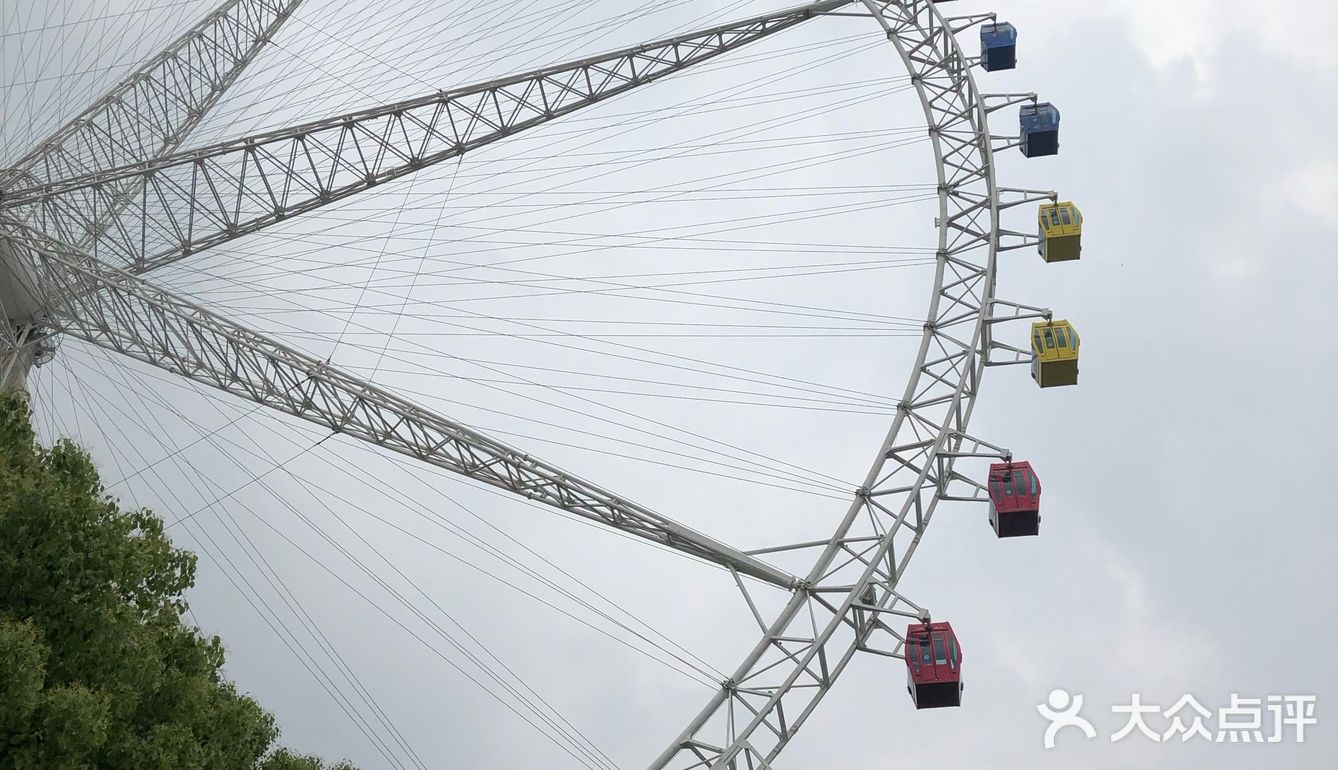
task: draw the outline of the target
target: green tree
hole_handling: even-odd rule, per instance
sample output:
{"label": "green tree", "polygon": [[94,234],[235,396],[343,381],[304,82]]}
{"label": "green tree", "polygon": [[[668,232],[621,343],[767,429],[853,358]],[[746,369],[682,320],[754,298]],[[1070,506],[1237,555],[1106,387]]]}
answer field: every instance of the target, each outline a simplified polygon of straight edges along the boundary
{"label": "green tree", "polygon": [[[181,621],[187,606],[182,594],[194,584],[196,561],[192,553],[172,547],[161,520],[147,510],[125,511],[104,491],[89,456],[67,440],[45,449],[36,443],[25,398],[0,393],[0,770],[132,769],[137,770],[324,770],[324,762],[273,747],[278,733],[273,717],[221,675],[224,653],[219,637],[205,639]],[[334,770],[352,770],[346,762]]]}

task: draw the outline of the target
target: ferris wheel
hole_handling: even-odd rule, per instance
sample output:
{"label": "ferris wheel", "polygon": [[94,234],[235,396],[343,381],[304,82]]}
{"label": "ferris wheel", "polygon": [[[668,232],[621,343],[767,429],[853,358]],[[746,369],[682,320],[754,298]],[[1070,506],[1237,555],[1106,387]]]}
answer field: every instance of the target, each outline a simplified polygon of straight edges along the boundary
{"label": "ferris wheel", "polygon": [[[722,567],[730,571],[761,634],[755,645],[650,768],[770,768],[858,654],[900,659],[909,696],[917,710],[961,705],[963,649],[952,628],[898,588],[941,502],[980,503],[998,539],[1039,534],[1041,484],[1031,464],[968,430],[986,367],[1026,365],[1039,388],[1077,384],[1080,339],[1074,327],[1045,309],[996,297],[998,259],[1004,252],[1035,249],[1047,264],[1080,259],[1083,214],[1054,192],[1005,186],[996,179],[996,154],[1013,150],[1028,158],[1058,154],[1059,110],[1031,93],[995,93],[982,89],[991,72],[1015,68],[1017,31],[992,13],[952,16],[931,0],[823,0],[510,76],[182,150],[187,139],[303,0],[230,0],[0,174],[0,308],[6,320],[0,343],[0,382],[21,388],[32,368],[49,363],[65,335],[339,433]],[[828,16],[859,16],[878,26],[902,62],[919,99],[937,173],[935,275],[916,357],[887,432],[861,485],[827,538],[750,550],[734,547],[495,438],[154,283],[154,271],[585,109],[762,40]],[[788,596],[778,614],[765,617],[748,584],[767,584]],[[806,572],[790,572],[773,563],[782,554],[812,563]],[[1013,217],[1034,217],[1035,227],[1005,224]]]}

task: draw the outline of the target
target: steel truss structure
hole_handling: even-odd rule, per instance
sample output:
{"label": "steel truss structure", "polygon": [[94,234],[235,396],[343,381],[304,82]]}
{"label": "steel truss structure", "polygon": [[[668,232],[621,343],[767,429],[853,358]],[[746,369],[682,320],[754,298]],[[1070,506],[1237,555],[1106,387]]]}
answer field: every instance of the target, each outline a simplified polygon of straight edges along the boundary
{"label": "steel truss structure", "polygon": [[[88,212],[123,211],[113,229],[97,238],[91,255],[141,273],[406,175],[654,81],[799,24],[847,1],[827,0],[807,7],[734,23],[528,73],[251,136],[179,154],[149,155],[136,164],[96,170],[27,189],[8,190],[0,201],[4,209],[68,243],[77,243]],[[124,190],[136,188],[139,195],[127,196]]]}
{"label": "steel truss structure", "polygon": [[[989,115],[1036,95],[982,93],[957,35],[994,15],[945,16],[932,0],[826,0],[600,56],[182,152],[176,149],[302,0],[231,0],[9,170],[0,173],[0,275],[10,287],[1,294],[0,381],[13,382],[52,334],[67,334],[314,423],[730,568],[762,633],[756,645],[695,718],[649,766],[653,768],[770,768],[858,652],[900,657],[903,643],[894,619],[928,619],[928,612],[899,593],[898,585],[941,501],[985,499],[984,488],[956,466],[964,458],[1009,457],[1008,451],[967,433],[986,366],[1028,362],[1030,353],[993,339],[998,323],[1049,315],[1049,311],[995,298],[996,259],[1002,251],[1035,245],[1035,237],[1002,228],[1001,212],[1055,194],[998,187],[993,154],[1017,141],[990,133]],[[817,17],[837,12],[874,18],[912,77],[930,135],[938,176],[937,260],[932,299],[914,366],[888,433],[862,485],[829,539],[747,552],[728,546],[637,504],[167,291],[142,277],[154,269],[600,102]],[[789,592],[788,602],[770,623],[759,614],[741,575]],[[798,577],[771,565],[762,557],[797,550],[817,553],[809,573]]]}
{"label": "steel truss structure", "polygon": [[[28,152],[10,168],[0,172],[0,191],[44,184],[138,164],[177,149],[303,1],[299,0],[229,0],[60,130]],[[61,213],[60,236],[69,243],[84,246],[99,239],[136,192],[135,179],[103,185],[100,206],[66,206]]]}

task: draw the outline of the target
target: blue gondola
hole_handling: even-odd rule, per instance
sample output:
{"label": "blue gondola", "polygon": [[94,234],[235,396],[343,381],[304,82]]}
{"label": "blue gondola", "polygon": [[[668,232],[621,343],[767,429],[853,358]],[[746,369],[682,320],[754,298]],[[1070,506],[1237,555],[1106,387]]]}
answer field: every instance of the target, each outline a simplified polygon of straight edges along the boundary
{"label": "blue gondola", "polygon": [[1058,155],[1060,114],[1057,108],[1047,102],[1032,104],[1024,104],[1020,111],[1021,150],[1026,157]]}
{"label": "blue gondola", "polygon": [[1017,33],[1014,26],[1006,22],[983,24],[980,30],[981,64],[986,71],[1013,70],[1016,65],[1016,45]]}

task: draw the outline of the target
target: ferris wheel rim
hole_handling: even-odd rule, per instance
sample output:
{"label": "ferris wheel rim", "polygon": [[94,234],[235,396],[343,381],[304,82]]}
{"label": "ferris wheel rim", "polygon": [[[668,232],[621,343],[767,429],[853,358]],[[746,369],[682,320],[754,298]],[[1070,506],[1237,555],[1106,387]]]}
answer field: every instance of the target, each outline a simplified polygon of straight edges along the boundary
{"label": "ferris wheel rim", "polygon": [[[904,8],[923,3],[934,20],[947,30],[953,49],[935,61],[935,69],[946,70],[951,63],[962,69],[960,95],[969,95],[970,111],[979,119],[974,142],[982,157],[989,215],[988,250],[984,279],[970,343],[969,365],[961,368],[951,405],[958,406],[969,381],[981,382],[986,360],[986,329],[994,294],[997,266],[999,223],[999,189],[995,174],[987,105],[972,75],[970,58],[964,53],[948,18],[937,8],[937,0],[895,0],[879,3],[872,0],[854,0],[865,5],[883,27],[913,82],[929,129],[938,180],[937,257],[931,300],[915,361],[883,448],[891,445],[906,422],[937,331],[935,327],[946,276],[946,254],[950,237],[948,175],[942,135],[936,128],[931,100],[923,77],[917,72],[908,51],[886,22],[882,11],[895,7]],[[808,604],[803,589],[792,591],[792,597],[736,671],[736,676],[725,683],[708,705],[650,767],[654,770],[666,769],[681,750],[693,745],[696,732],[729,700],[731,688],[737,686],[738,673],[759,662],[776,631],[782,631]],[[876,481],[888,459],[880,450],[846,514],[808,574],[806,584],[815,585],[836,557],[840,542],[863,506],[861,498]],[[733,767],[733,759],[750,745],[725,747],[714,761],[691,765],[706,768]],[[953,437],[952,413],[950,408],[940,424],[933,440],[936,452]],[[792,726],[775,751],[757,758],[768,764],[788,742],[812,708],[807,709]],[[960,427],[968,424],[976,402],[979,384],[961,416]],[[867,587],[856,583],[847,594],[842,608],[849,607]],[[915,481],[917,488],[925,486],[931,465],[927,462]],[[936,493],[931,503],[930,515],[939,498]],[[956,444],[961,445],[964,436],[955,436]],[[841,664],[853,656],[853,648]],[[838,613],[833,624],[843,617]],[[763,719],[759,713],[753,722]]]}

